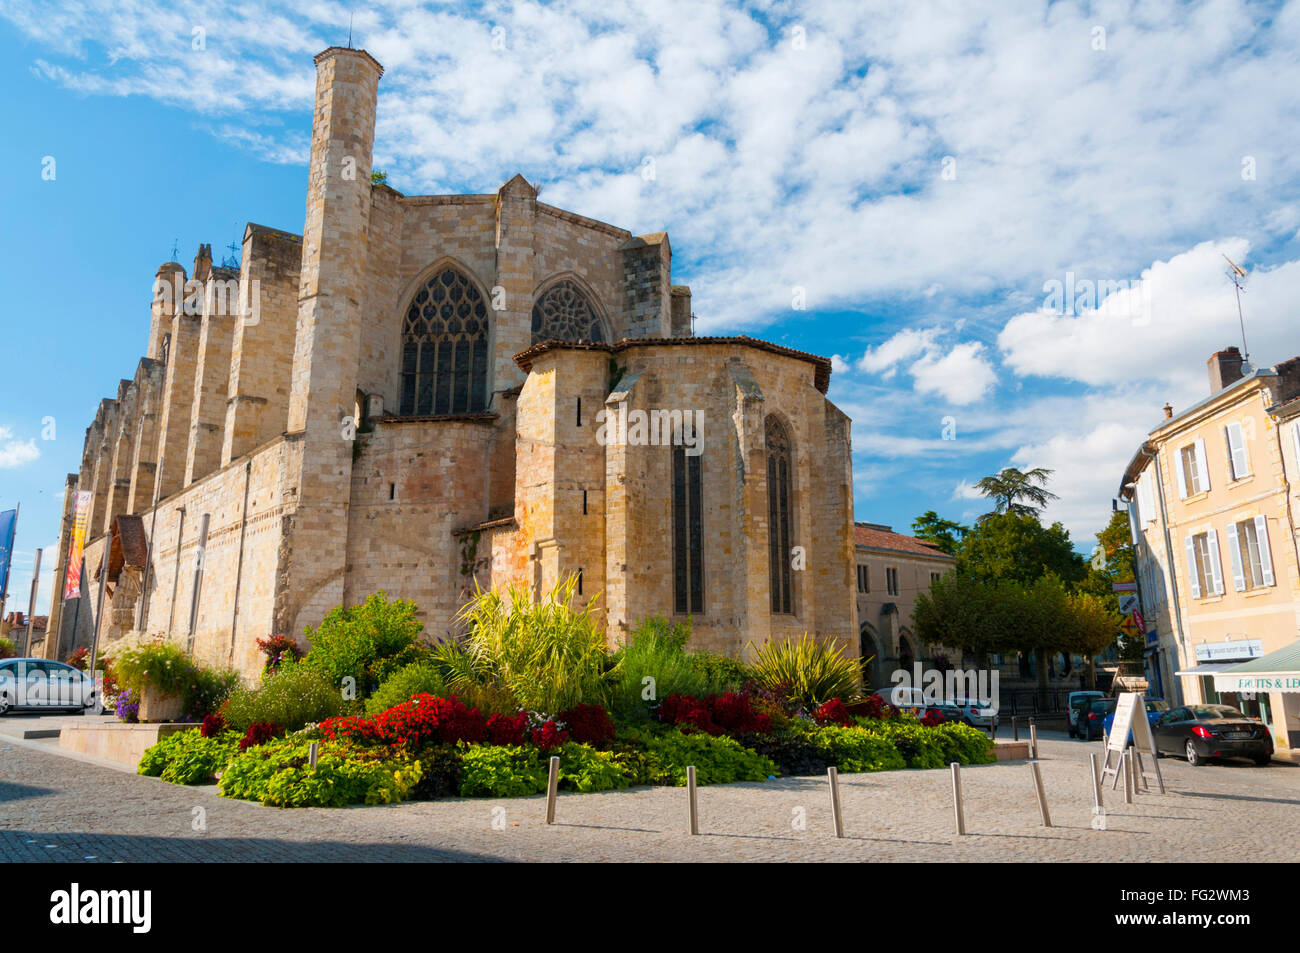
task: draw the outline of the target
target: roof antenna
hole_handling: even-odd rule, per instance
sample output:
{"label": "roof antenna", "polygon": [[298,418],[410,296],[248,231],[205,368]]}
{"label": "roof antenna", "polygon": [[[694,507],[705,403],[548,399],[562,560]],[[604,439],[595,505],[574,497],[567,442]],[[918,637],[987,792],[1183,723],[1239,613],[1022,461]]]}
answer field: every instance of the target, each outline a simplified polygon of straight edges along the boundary
{"label": "roof antenna", "polygon": [[353,18],[353,14],[350,10],[349,17],[349,32],[348,43],[347,45],[348,49],[352,49],[352,32]]}
{"label": "roof antenna", "polygon": [[170,261],[178,261],[179,252],[178,239],[174,239],[174,243],[172,249]]}
{"label": "roof antenna", "polygon": [[1249,355],[1244,327],[1244,316],[1241,301],[1241,295],[1244,289],[1242,280],[1247,274],[1246,270],[1239,266],[1225,255],[1223,256],[1230,266],[1227,275],[1235,287],[1243,345],[1243,361],[1241,367],[1243,376],[1252,372],[1254,368],[1249,361]]}

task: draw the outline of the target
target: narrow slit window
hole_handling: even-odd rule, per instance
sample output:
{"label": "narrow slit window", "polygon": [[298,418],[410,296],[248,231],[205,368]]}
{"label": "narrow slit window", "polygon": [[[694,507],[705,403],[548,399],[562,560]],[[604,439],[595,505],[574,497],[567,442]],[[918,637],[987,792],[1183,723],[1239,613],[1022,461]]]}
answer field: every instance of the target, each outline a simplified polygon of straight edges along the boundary
{"label": "narrow slit window", "polygon": [[672,452],[672,500],[674,607],[677,613],[702,613],[704,609],[704,580],[702,560],[702,510],[701,459],[700,455],[688,456],[683,446],[674,446]]}
{"label": "narrow slit window", "polygon": [[771,612],[781,614],[793,614],[791,559],[791,457],[789,436],[783,424],[774,416],[768,416],[765,432],[767,459]]}

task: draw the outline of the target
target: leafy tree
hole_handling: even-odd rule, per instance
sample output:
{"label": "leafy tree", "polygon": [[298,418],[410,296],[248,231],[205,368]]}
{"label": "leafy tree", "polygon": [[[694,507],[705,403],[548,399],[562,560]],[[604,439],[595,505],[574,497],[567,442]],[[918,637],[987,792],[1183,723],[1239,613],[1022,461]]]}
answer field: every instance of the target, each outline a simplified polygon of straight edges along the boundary
{"label": "leafy tree", "polygon": [[1053,471],[1040,467],[1025,471],[1009,467],[992,476],[986,476],[977,482],[976,487],[987,497],[995,501],[994,514],[988,514],[980,519],[986,519],[993,515],[1006,513],[1023,516],[1035,516],[1050,500],[1057,499],[1057,495],[1045,489],[1046,484]]}
{"label": "leafy tree", "polygon": [[301,663],[306,669],[316,672],[337,688],[349,677],[353,679],[358,698],[365,698],[390,673],[416,660],[421,653],[415,642],[424,625],[416,617],[417,605],[409,600],[389,600],[382,590],[369,596],[363,604],[337,607],[326,614],[317,630],[309,626],[304,631],[312,647]]}
{"label": "leafy tree", "polygon": [[970,531],[969,527],[953,521],[943,519],[932,509],[913,520],[911,528],[914,536],[932,544],[945,554],[956,556],[961,540]]}
{"label": "leafy tree", "polygon": [[957,554],[957,571],[961,573],[989,580],[1012,580],[1028,585],[1048,573],[1053,573],[1068,583],[1080,582],[1087,574],[1083,558],[1076,553],[1067,530],[1058,522],[1045,529],[1034,515],[1003,513],[989,515],[966,535]]}

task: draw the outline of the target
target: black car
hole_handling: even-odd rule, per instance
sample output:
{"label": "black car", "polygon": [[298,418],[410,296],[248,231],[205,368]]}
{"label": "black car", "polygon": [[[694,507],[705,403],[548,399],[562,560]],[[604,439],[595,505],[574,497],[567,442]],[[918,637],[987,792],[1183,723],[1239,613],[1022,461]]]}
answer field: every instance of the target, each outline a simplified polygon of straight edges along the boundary
{"label": "black car", "polygon": [[1210,704],[1179,707],[1161,716],[1152,727],[1157,754],[1183,755],[1193,767],[1202,764],[1209,759],[1235,757],[1253,759],[1257,765],[1268,765],[1275,750],[1269,730],[1261,720],[1246,715],[1227,705]]}
{"label": "black car", "polygon": [[1081,710],[1078,715],[1077,733],[1083,740],[1090,741],[1101,737],[1104,729],[1104,720],[1106,716],[1114,711],[1118,700],[1111,698],[1091,699],[1086,709]]}

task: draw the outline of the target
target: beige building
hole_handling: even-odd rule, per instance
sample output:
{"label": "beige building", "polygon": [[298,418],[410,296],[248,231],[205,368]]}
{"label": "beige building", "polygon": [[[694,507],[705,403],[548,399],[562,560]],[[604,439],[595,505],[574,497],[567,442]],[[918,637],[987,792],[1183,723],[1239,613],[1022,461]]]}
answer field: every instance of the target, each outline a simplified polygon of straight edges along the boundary
{"label": "beige building", "polygon": [[863,662],[867,688],[879,688],[891,685],[891,673],[900,668],[911,673],[914,662],[922,662],[928,669],[939,656],[955,666],[961,659],[942,647],[921,644],[912,631],[912,619],[917,595],[928,590],[932,582],[955,566],[955,559],[921,539],[893,532],[887,525],[857,522],[854,527],[857,614],[859,622],[859,652]]}
{"label": "beige building", "polygon": [[1300,432],[1292,424],[1300,388],[1300,357],[1271,368],[1246,369],[1237,348],[1229,348],[1209,358],[1210,397],[1175,415],[1167,405],[1165,418],[1136,452],[1121,481],[1120,497],[1129,503],[1142,606],[1148,626],[1147,649],[1149,690],[1174,703],[1223,702],[1262,718],[1270,725],[1277,748],[1300,748],[1300,670],[1289,688],[1285,671],[1276,682],[1249,682],[1269,690],[1246,689],[1233,669],[1258,659],[1299,648],[1300,574],[1294,510]]}
{"label": "beige building", "polygon": [[65,570],[76,492],[93,497],[81,599],[57,606],[50,652],[63,655],[98,631],[101,647],[123,646],[160,632],[187,645],[204,661],[260,671],[256,640],[273,633],[299,636],[334,606],[356,603],[380,589],[418,603],[428,636],[443,637],[473,585],[519,584],[544,594],[565,574],[578,574],[583,600],[597,594],[611,642],[651,612],[691,618],[698,644],[738,654],[745,645],[805,630],[857,650],[849,419],[827,400],[829,360],[749,338],[693,338],[689,288],[672,282],[670,243],[663,232],[641,235],[541,203],[533,186],[517,175],[492,194],[409,196],[370,179],[380,65],[362,50],[331,48],[316,56],[317,82],[304,233],[247,225],[238,270],[214,267],[209,246],[201,247],[190,270],[168,261],[157,272],[144,357],[87,429],[81,469],[68,477],[58,564]]}

